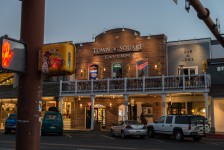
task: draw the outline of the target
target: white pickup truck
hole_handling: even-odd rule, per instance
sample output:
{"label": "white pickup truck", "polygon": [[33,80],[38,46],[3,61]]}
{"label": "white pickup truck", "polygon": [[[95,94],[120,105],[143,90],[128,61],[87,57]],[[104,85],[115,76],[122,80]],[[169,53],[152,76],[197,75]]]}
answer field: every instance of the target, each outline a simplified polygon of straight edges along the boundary
{"label": "white pickup truck", "polygon": [[173,136],[174,136],[177,141],[180,141],[184,139],[184,137],[191,137],[196,141],[200,141],[202,137],[206,136],[207,135],[205,134],[210,132],[210,128],[209,127],[208,122],[205,117],[198,115],[164,115],[166,116],[161,116],[158,120],[153,123],[148,123],[147,126],[147,130],[148,136],[152,138],[157,134],[163,134],[168,136],[166,137]]}

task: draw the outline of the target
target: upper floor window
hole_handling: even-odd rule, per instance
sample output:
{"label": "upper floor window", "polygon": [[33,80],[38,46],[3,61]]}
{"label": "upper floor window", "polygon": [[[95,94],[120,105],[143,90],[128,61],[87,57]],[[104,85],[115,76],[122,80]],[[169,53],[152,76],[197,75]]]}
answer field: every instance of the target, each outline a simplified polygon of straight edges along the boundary
{"label": "upper floor window", "polygon": [[90,64],[88,68],[89,72],[89,80],[94,79],[98,79],[98,65],[96,64],[91,64],[91,66]]}
{"label": "upper floor window", "polygon": [[136,66],[137,70],[137,77],[148,76],[148,61],[140,60],[142,61],[138,61],[137,64],[137,68]]}
{"label": "upper floor window", "polygon": [[112,66],[112,78],[122,78],[122,64],[120,63],[113,63]]}

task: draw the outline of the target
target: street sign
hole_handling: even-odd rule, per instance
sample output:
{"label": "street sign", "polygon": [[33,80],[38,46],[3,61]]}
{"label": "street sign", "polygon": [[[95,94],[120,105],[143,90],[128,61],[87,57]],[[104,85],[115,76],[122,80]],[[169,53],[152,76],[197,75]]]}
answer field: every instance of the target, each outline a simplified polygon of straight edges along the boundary
{"label": "street sign", "polygon": [[0,38],[0,70],[4,72],[18,72],[25,73],[26,63],[26,47],[24,43],[20,41],[13,39],[6,37],[8,36],[4,36]]}

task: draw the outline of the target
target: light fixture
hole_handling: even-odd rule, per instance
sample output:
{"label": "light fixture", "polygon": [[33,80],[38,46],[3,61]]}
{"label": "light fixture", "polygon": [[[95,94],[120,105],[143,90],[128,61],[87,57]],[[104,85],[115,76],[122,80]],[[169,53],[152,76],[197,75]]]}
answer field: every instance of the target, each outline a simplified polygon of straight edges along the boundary
{"label": "light fixture", "polygon": [[106,68],[104,68],[103,70],[105,73],[106,69]]}
{"label": "light fixture", "polygon": [[179,38],[178,39],[178,44],[181,44],[181,42]]}
{"label": "light fixture", "polygon": [[106,33],[106,28],[104,28],[104,32],[102,33]]}
{"label": "light fixture", "polygon": [[95,38],[95,34],[93,34],[92,39],[94,42]]}
{"label": "light fixture", "polygon": [[189,0],[185,0],[185,10],[189,13],[190,8],[190,4]]}
{"label": "light fixture", "polygon": [[156,63],[154,66],[154,69],[158,69],[158,67]]}
{"label": "light fixture", "polygon": [[123,25],[122,31],[125,31],[125,29]]}
{"label": "light fixture", "polygon": [[110,103],[109,106],[112,107],[112,103]]}
{"label": "light fixture", "polygon": [[196,43],[196,37],[194,37],[194,43]]}
{"label": "light fixture", "polygon": [[147,39],[151,39],[150,35],[149,33]]}
{"label": "light fixture", "polygon": [[80,106],[81,109],[83,106],[81,102],[79,106]]}
{"label": "light fixture", "polygon": [[81,99],[79,95],[78,99],[80,102]]}

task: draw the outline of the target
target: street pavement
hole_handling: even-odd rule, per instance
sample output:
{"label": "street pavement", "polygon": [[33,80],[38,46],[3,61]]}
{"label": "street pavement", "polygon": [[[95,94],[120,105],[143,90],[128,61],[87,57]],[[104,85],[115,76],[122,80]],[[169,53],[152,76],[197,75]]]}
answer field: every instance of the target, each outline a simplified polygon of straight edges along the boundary
{"label": "street pavement", "polygon": [[[41,136],[41,150],[171,150],[175,149],[188,150],[211,150],[211,149],[215,150],[224,149],[224,134],[210,134],[202,139],[199,143],[192,140],[192,138],[187,138],[182,142],[178,142],[173,138],[168,138],[160,136],[153,138],[149,138],[147,137],[143,139],[138,138],[134,137],[134,138],[121,139],[121,137],[111,137],[109,131],[89,131],[72,130],[64,132],[63,136],[51,135]],[[0,150],[14,150],[15,144],[15,133],[5,134],[1,130],[0,135]]]}

